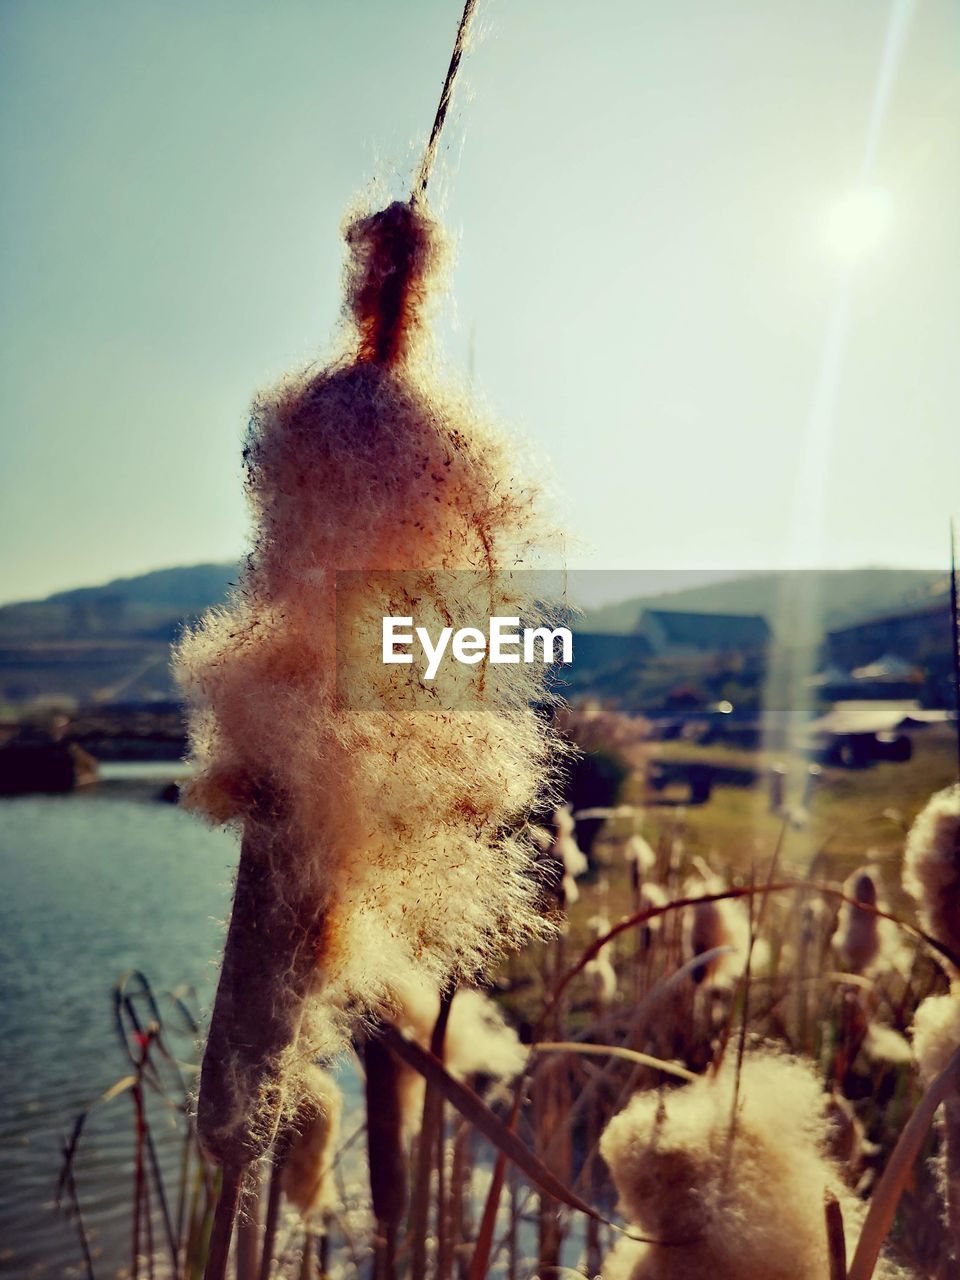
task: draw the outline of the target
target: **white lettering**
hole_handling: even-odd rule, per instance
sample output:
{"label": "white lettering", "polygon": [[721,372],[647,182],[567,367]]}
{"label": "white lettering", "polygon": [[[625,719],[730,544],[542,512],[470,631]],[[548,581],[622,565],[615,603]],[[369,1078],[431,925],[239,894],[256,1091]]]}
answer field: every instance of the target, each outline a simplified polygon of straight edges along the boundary
{"label": "white lettering", "polygon": [[551,663],[555,662],[554,646],[557,639],[561,641],[561,662],[569,664],[573,659],[573,643],[571,630],[561,627],[552,631],[545,627],[524,629],[523,644],[524,663],[535,663],[535,644],[538,637],[542,643],[542,662]]}
{"label": "white lettering", "polygon": [[505,630],[519,628],[520,619],[516,617],[505,617],[495,616],[490,619],[490,661],[494,664],[520,664],[520,653],[504,653],[503,647],[508,645],[513,646],[520,646],[520,636],[518,630]]}
{"label": "white lettering", "polygon": [[384,664],[410,664],[413,660],[412,654],[398,653],[395,648],[396,643],[404,644],[412,642],[413,636],[411,632],[401,634],[397,632],[397,627],[412,627],[413,617],[383,617],[382,644],[382,660]]}
{"label": "white lettering", "polygon": [[456,660],[467,665],[475,665],[481,661],[487,648],[487,639],[483,632],[476,628],[467,627],[458,631],[454,637],[453,646],[453,654]]}
{"label": "white lettering", "polygon": [[[571,630],[562,626],[553,630],[546,627],[520,629],[519,617],[494,616],[489,619],[489,635],[475,627],[466,627],[456,630],[451,626],[442,627],[435,644],[427,627],[413,625],[413,617],[384,616],[382,633],[382,661],[386,664],[412,664],[413,654],[402,647],[412,645],[415,636],[419,642],[426,660],[424,677],[428,682],[435,679],[448,648],[457,662],[467,665],[479,664],[488,652],[490,663],[512,665],[521,662],[551,664],[558,660],[566,664],[573,662],[573,639]],[[522,654],[510,650],[522,648]],[[559,643],[559,660],[556,652]]]}
{"label": "white lettering", "polygon": [[439,667],[440,662],[453,633],[453,627],[442,627],[437,645],[433,647],[429,633],[426,628],[417,626],[416,631],[417,636],[420,641],[428,660],[425,676],[425,680],[433,680]]}

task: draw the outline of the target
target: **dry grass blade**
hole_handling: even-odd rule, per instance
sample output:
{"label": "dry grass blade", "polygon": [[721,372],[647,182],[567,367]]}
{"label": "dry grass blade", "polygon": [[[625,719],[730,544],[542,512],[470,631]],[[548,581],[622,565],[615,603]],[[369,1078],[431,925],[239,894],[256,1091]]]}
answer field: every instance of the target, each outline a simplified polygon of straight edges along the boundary
{"label": "dry grass blade", "polygon": [[960,1049],[957,1049],[939,1076],[929,1086],[904,1129],[873,1194],[849,1272],[848,1280],[869,1280],[873,1273],[884,1241],[891,1227],[900,1198],[922,1144],[938,1107],[960,1083]]}
{"label": "dry grass blade", "polygon": [[683,1246],[690,1242],[657,1240],[631,1232],[626,1232],[601,1214],[562,1183],[483,1102],[474,1091],[451,1076],[438,1059],[388,1025],[384,1030],[383,1037],[396,1054],[433,1084],[473,1127],[485,1136],[500,1153],[518,1167],[539,1189],[560,1203],[640,1241],[663,1246]]}
{"label": "dry grass blade", "polygon": [[695,1081],[700,1077],[680,1065],[645,1053],[618,1046],[610,1046],[572,1041],[561,1042],[539,1042],[531,1046],[533,1052],[565,1052],[596,1056],[611,1056],[638,1065],[650,1067],[688,1082]]}
{"label": "dry grass blade", "polygon": [[960,969],[960,957],[935,938],[894,914],[852,899],[834,886],[806,880],[786,880],[779,882],[733,888],[713,893],[680,897],[660,906],[647,908],[621,920],[607,932],[597,937],[584,951],[575,964],[562,975],[556,984],[537,1026],[538,1034],[555,1014],[567,988],[594,958],[615,938],[650,921],[699,903],[705,903],[794,891],[816,893],[853,906],[880,919],[889,921],[908,934],[923,941],[933,952],[948,959],[954,967]]}

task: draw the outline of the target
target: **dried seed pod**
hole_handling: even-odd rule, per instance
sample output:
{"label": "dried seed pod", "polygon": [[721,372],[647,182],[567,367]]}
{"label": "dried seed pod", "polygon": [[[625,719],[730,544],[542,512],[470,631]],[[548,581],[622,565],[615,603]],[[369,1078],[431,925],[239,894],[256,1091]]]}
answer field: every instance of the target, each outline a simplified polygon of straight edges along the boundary
{"label": "dried seed pod", "polygon": [[[920,918],[925,930],[951,950],[955,955],[960,956],[960,785],[955,784],[933,795],[916,819],[907,838],[903,871],[904,888],[918,901]],[[957,970],[951,966],[951,972],[956,974]]]}
{"label": "dried seed pod", "polygon": [[176,659],[177,674],[191,703],[191,748],[196,771],[184,801],[216,822],[234,821],[245,831],[235,907],[203,1071],[197,1127],[217,1159],[253,1158],[269,1139],[279,1114],[299,1103],[296,1063],[334,1052],[344,1043],[351,1020],[382,1003],[390,981],[408,978],[441,988],[452,975],[470,979],[495,955],[543,929],[525,816],[537,797],[551,748],[544,721],[530,709],[541,694],[541,666],[460,666],[429,686],[408,679],[410,669],[384,665],[369,628],[384,616],[418,614],[424,625],[473,623],[477,613],[537,617],[526,578],[515,573],[541,545],[535,495],[502,436],[464,397],[441,382],[432,359],[426,313],[447,253],[440,230],[424,208],[399,203],[348,224],[347,337],[343,352],[328,368],[291,377],[256,403],[244,457],[255,526],[254,546],[228,607],[210,612],[182,641]]}
{"label": "dried seed pod", "polygon": [[[950,1058],[960,1047],[960,986],[956,981],[950,994],[929,996],[920,1005],[915,1013],[913,1033],[914,1051],[923,1082],[928,1085],[944,1070]],[[941,1134],[943,1148],[939,1160],[939,1177],[945,1203],[949,1237],[953,1244],[954,1261],[960,1263],[960,1098],[955,1094],[945,1100],[937,1115],[937,1125]]]}
{"label": "dried seed pod", "polygon": [[333,1161],[336,1151],[342,1108],[342,1095],[332,1076],[315,1065],[305,1073],[306,1092],[293,1124],[294,1132],[284,1161],[281,1180],[283,1192],[305,1220],[335,1205],[337,1199],[333,1173]]}
{"label": "dried seed pod", "polygon": [[[849,902],[843,904],[839,914],[834,942],[844,963],[853,974],[865,974],[873,967],[881,950],[880,919],[874,912],[863,910]],[[853,873],[844,884],[843,891],[845,897],[873,908],[878,906],[878,894],[875,881],[870,871],[864,868]]]}
{"label": "dried seed pod", "polygon": [[[828,1188],[841,1204],[852,1241],[864,1210],[824,1152],[826,1098],[812,1063],[757,1051],[743,1060],[735,1125],[731,1123],[736,1069],[729,1056],[717,1076],[708,1075],[663,1096],[652,1091],[635,1095],[624,1111],[610,1120],[599,1148],[611,1171],[627,1219],[645,1233],[672,1242],[669,1247],[622,1241],[603,1265],[604,1280],[700,1280],[707,1275],[719,1280],[804,1280],[829,1273],[822,1196]],[[875,1273],[886,1278],[896,1274],[883,1263]]]}

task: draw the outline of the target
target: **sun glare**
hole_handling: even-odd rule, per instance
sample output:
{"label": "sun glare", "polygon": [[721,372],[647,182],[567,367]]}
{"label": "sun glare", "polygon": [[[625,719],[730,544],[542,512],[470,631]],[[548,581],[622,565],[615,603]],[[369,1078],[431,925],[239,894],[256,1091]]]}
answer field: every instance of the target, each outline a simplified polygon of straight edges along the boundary
{"label": "sun glare", "polygon": [[877,250],[888,236],[893,220],[893,202],[888,190],[877,186],[859,185],[848,190],[828,209],[824,223],[824,233],[827,244],[836,255],[848,260],[855,260],[868,256]]}

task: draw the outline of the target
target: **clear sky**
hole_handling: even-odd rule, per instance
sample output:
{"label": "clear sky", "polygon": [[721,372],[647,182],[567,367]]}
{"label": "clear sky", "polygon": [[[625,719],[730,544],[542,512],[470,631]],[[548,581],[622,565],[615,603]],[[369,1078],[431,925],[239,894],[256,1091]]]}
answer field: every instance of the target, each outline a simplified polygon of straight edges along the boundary
{"label": "clear sky", "polygon": [[[460,240],[450,358],[465,368],[472,352],[477,385],[502,417],[548,458],[560,505],[580,542],[573,563],[598,568],[755,568],[793,564],[926,566],[944,562],[949,514],[960,510],[960,14],[955,0],[660,0],[481,0],[481,39],[470,52],[438,171],[446,218]],[[459,12],[459,0],[5,0],[0,7],[0,363],[0,600],[21,598],[173,564],[237,556],[247,523],[239,485],[239,444],[252,391],[327,343],[337,313],[342,209],[374,178],[387,196],[404,194],[433,113]]]}

